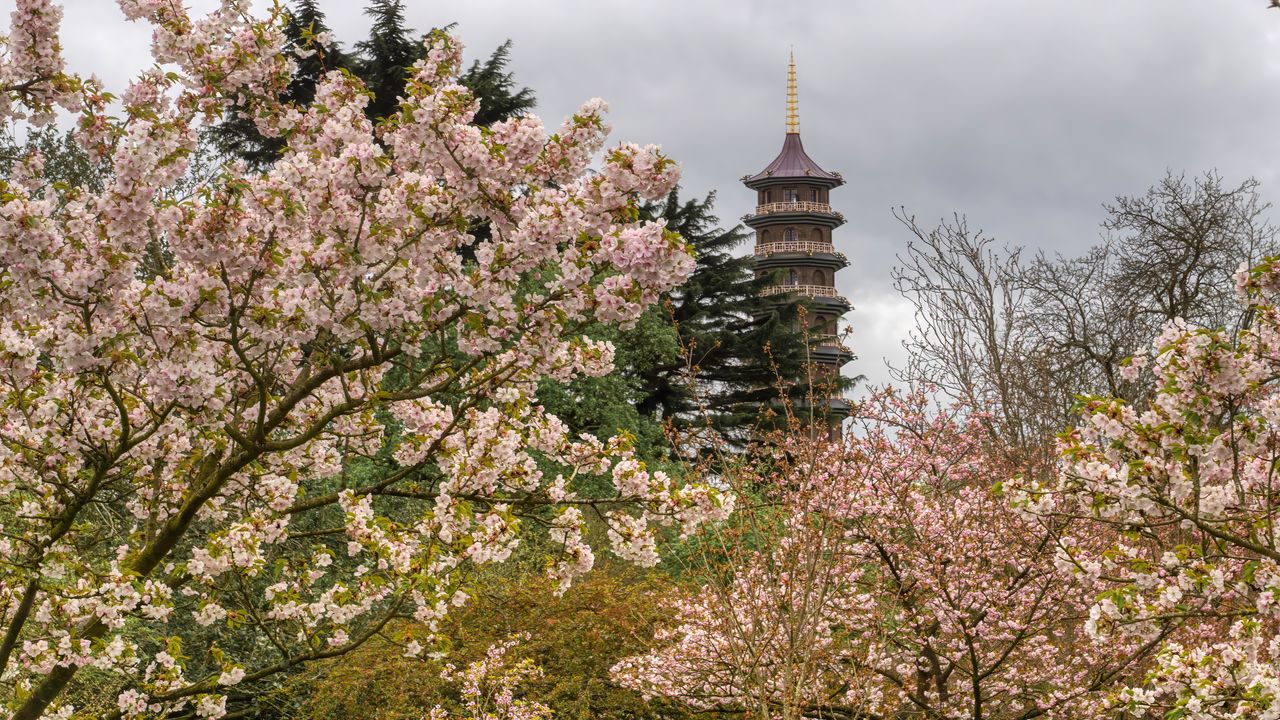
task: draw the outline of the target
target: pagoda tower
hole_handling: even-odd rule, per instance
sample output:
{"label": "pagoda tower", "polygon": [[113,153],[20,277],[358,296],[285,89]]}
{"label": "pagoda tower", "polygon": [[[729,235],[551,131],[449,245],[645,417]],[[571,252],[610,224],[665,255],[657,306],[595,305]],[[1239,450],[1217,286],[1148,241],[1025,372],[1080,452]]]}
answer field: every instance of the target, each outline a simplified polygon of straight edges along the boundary
{"label": "pagoda tower", "polygon": [[742,178],[743,184],[758,194],[755,212],[742,219],[756,233],[755,257],[757,275],[773,277],[777,281],[763,292],[784,302],[799,297],[805,301],[806,309],[803,315],[809,340],[815,410],[826,416],[831,425],[833,437],[839,434],[840,421],[848,415],[850,405],[838,394],[840,368],[854,357],[839,339],[840,320],[853,306],[835,290],[835,273],[849,264],[845,255],[835,250],[832,232],[844,223],[843,215],[830,207],[829,192],[844,183],[840,173],[825,171],[807,155],[800,138],[794,53],[789,62],[785,138],[779,155],[760,172]]}

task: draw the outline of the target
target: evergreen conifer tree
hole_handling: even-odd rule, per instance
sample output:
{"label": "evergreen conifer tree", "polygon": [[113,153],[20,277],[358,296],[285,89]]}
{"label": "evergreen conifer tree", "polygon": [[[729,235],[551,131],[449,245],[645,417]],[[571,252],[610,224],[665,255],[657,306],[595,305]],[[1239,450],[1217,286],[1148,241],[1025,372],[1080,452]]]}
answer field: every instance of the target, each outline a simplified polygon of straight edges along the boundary
{"label": "evergreen conifer tree", "polygon": [[[403,0],[374,0],[365,11],[374,20],[368,39],[356,44],[360,57],[357,72],[374,96],[367,109],[368,115],[376,121],[394,112],[409,69],[425,52],[422,42],[411,28],[405,27]],[[511,40],[507,40],[482,62],[476,59],[458,81],[472,91],[481,104],[474,121],[477,125],[487,125],[530,111],[536,103],[532,88],[517,86],[512,73],[506,69],[510,61]]]}
{"label": "evergreen conifer tree", "polygon": [[420,38],[414,37],[412,29],[406,27],[402,0],[373,0],[364,12],[373,19],[368,38],[355,45],[359,55],[357,73],[373,96],[366,108],[366,114],[373,120],[382,119],[395,112],[409,69],[426,53]]}
{"label": "evergreen conifer tree", "polygon": [[[321,51],[294,55],[298,70],[284,98],[291,103],[308,104],[314,99],[316,85],[323,74],[336,69],[346,69],[361,79],[373,96],[365,111],[375,122],[394,112],[410,68],[425,52],[421,36],[406,25],[403,0],[373,0],[365,11],[373,20],[368,38],[355,44],[354,53],[346,53],[333,41]],[[536,103],[533,89],[519,86],[509,70],[511,43],[508,39],[483,61],[475,60],[458,81],[471,89],[481,104],[474,123],[488,125],[531,110]],[[251,118],[233,112],[228,119],[212,130],[212,136],[219,149],[229,155],[241,158],[257,169],[267,166],[281,153],[284,143],[283,139],[263,137],[257,130]],[[322,33],[331,33],[318,0],[297,0],[292,6],[285,32],[289,49],[309,49],[311,38]]]}
{"label": "evergreen conifer tree", "polygon": [[[314,99],[317,85],[322,75],[334,69],[349,68],[352,60],[334,40],[315,53],[297,57],[297,71],[289,88],[288,99],[298,104],[308,104]],[[301,49],[307,47],[311,38],[321,34],[332,32],[326,23],[324,13],[319,9],[316,0],[298,0],[285,29],[289,49]]]}
{"label": "evergreen conifer tree", "polygon": [[[712,428],[731,440],[743,440],[760,421],[762,408],[778,402],[784,392],[795,400],[803,400],[809,388],[809,354],[803,329],[804,304],[778,296],[764,297],[761,290],[777,281],[766,275],[756,276],[753,257],[734,253],[751,235],[742,225],[722,230],[714,213],[714,192],[701,199],[682,201],[676,188],[663,202],[644,207],[644,215],[665,219],[669,228],[681,234],[697,252],[697,267],[689,281],[672,291],[664,309],[678,333],[683,350],[679,357],[633,369],[646,393],[636,405],[641,413],[680,426],[699,425]],[[842,380],[839,389],[847,388],[851,381]]]}
{"label": "evergreen conifer tree", "polygon": [[[314,99],[317,83],[324,74],[334,69],[351,68],[352,58],[342,51],[337,43],[331,40],[327,46],[312,48],[312,37],[331,32],[315,0],[298,0],[292,7],[284,31],[286,38],[286,49],[293,52],[297,70],[283,98],[287,102],[302,105],[308,104]],[[283,150],[284,139],[276,137],[266,137],[259,133],[252,119],[245,114],[232,112],[226,120],[211,130],[211,137],[221,151],[244,160],[255,168],[262,168],[271,164]],[[297,52],[314,49],[316,52]]]}
{"label": "evergreen conifer tree", "polygon": [[479,125],[488,125],[532,110],[535,104],[534,91],[527,87],[518,87],[511,72],[507,70],[510,58],[511,40],[507,40],[493,52],[485,62],[475,61],[459,79],[462,84],[470,89],[480,101],[480,107],[473,121]]}

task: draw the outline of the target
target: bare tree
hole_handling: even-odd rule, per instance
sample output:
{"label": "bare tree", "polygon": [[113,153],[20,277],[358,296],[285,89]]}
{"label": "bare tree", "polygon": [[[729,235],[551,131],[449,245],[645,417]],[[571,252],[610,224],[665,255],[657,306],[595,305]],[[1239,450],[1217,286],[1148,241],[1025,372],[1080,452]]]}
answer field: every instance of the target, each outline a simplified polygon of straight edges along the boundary
{"label": "bare tree", "polygon": [[1045,421],[1058,416],[1047,360],[1038,348],[1034,329],[1026,321],[1031,305],[1026,282],[1028,271],[1020,248],[1000,247],[980,230],[970,230],[966,218],[958,215],[930,230],[922,227],[901,209],[894,214],[915,236],[893,272],[895,287],[915,306],[916,328],[906,343],[910,356],[907,368],[898,369],[902,380],[931,383],[969,407],[993,408],[992,430],[1013,449],[1034,452],[1056,431],[1057,423]]}
{"label": "bare tree", "polygon": [[1153,334],[1141,319],[1131,296],[1138,290],[1117,288],[1114,273],[1116,249],[1109,244],[1103,244],[1076,258],[1038,256],[1021,278],[1031,296],[1021,320],[1044,356],[1055,393],[1058,397],[1059,425],[1069,420],[1073,394],[1104,392],[1114,395],[1123,395],[1120,367]]}
{"label": "bare tree", "polygon": [[1277,230],[1265,216],[1271,206],[1260,198],[1258,180],[1250,178],[1235,187],[1225,187],[1216,170],[1188,181],[1185,175],[1168,174],[1140,198],[1119,197],[1107,208],[1109,215],[1103,226],[1109,233],[1108,242],[1117,247],[1117,261],[1112,278],[1114,289],[1122,292],[1127,289],[1137,317],[1161,323],[1180,317],[1199,325],[1218,327],[1238,326],[1242,320],[1228,279],[1243,266],[1255,265],[1263,255],[1275,252]]}
{"label": "bare tree", "polygon": [[1109,394],[1142,403],[1150,387],[1143,381],[1125,381],[1121,369],[1129,357],[1146,347],[1164,324],[1176,319],[1194,326],[1239,328],[1250,322],[1230,295],[1231,275],[1277,251],[1277,228],[1266,218],[1270,205],[1261,199],[1258,180],[1250,178],[1233,187],[1225,184],[1218,173],[1211,171],[1192,178],[1171,172],[1141,195],[1118,197],[1106,207],[1102,243],[1078,257],[1040,255],[1027,261],[1020,246],[1000,246],[980,231],[971,231],[962,215],[928,230],[901,210],[894,214],[915,236],[894,271],[895,286],[915,305],[917,328],[906,344],[912,359],[899,373],[903,379],[932,383],[963,402],[994,409],[993,427],[1010,446],[1032,452],[1046,448],[1056,432],[1070,423],[1075,399],[1081,394]]}
{"label": "bare tree", "polygon": [[1079,258],[1038,257],[1025,279],[1031,293],[1030,314],[1026,321],[1055,362],[1054,374],[1069,392],[1116,395],[1140,403],[1149,389],[1146,383],[1122,381],[1119,370],[1128,357],[1143,350],[1166,323],[1177,319],[1193,326],[1238,329],[1250,321],[1233,297],[1231,276],[1276,251],[1277,230],[1265,216],[1271,206],[1260,198],[1258,180],[1250,178],[1233,187],[1225,186],[1216,171],[1192,178],[1170,172],[1141,196],[1119,197],[1106,207],[1103,243]]}

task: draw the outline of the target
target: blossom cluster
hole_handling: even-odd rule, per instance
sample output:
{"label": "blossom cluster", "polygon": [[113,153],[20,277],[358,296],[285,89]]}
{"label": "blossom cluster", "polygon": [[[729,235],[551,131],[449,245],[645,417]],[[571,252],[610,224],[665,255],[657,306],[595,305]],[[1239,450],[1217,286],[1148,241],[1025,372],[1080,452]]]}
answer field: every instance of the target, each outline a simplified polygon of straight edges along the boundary
{"label": "blossom cluster", "polygon": [[78,95],[80,84],[77,79],[66,74],[57,32],[64,11],[50,0],[16,0],[8,34],[0,37],[0,117],[26,120],[38,126],[53,121],[56,107],[76,108],[80,102]]}

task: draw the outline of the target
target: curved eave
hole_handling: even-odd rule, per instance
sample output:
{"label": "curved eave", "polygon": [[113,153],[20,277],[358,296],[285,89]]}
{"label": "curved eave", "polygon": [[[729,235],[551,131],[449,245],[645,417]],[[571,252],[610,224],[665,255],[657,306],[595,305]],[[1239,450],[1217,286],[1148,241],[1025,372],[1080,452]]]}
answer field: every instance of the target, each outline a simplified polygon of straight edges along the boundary
{"label": "curved eave", "polygon": [[853,306],[848,300],[842,297],[818,296],[810,296],[791,293],[778,293],[767,297],[781,306],[793,302],[800,301],[810,306],[831,311],[838,311],[838,314],[842,315],[852,310]]}
{"label": "curved eave", "polygon": [[745,186],[754,190],[759,190],[777,186],[792,185],[799,181],[809,185],[815,185],[831,189],[838,187],[844,184],[843,178],[838,176],[830,177],[825,177],[810,175],[772,175],[762,176],[745,176],[742,181]]}
{"label": "curved eave", "polygon": [[849,312],[852,308],[852,304],[846,299],[842,297],[816,296],[808,299],[810,305],[825,309],[839,310],[841,314]]}
{"label": "curved eave", "polygon": [[849,262],[843,254],[835,253],[792,253],[788,252],[754,256],[756,269],[764,271],[795,267],[817,267],[835,270],[839,270],[849,266]]}
{"label": "curved eave", "polygon": [[851,405],[845,400],[841,398],[832,398],[826,401],[827,409],[829,414],[845,418],[849,417],[851,413]]}
{"label": "curved eave", "polygon": [[834,229],[846,223],[844,216],[835,212],[831,214],[807,212],[771,212],[764,214],[754,214],[743,216],[742,221],[753,229],[757,229],[774,225],[797,224],[820,225]]}
{"label": "curved eave", "polygon": [[851,361],[854,357],[853,353],[847,349],[827,346],[815,346],[810,349],[811,357],[815,362],[840,366],[844,365]]}
{"label": "curved eave", "polygon": [[[841,418],[841,419],[849,417],[851,413],[851,406],[849,402],[842,398],[828,398],[827,400],[818,400],[818,408],[814,408],[817,413]],[[795,400],[792,405],[797,409],[806,409],[810,406],[806,400]]]}

